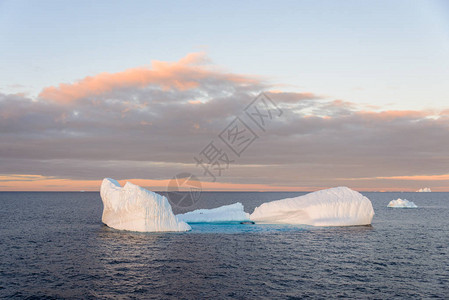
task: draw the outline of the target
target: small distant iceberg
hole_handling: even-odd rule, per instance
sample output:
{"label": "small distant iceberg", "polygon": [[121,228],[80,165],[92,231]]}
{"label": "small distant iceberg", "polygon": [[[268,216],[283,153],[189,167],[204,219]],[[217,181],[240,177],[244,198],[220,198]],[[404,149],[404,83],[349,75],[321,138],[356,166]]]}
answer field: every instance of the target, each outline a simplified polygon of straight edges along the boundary
{"label": "small distant iceberg", "polygon": [[211,209],[200,209],[189,212],[182,214],[177,215],[178,220],[183,221],[189,223],[199,223],[208,222],[212,223],[217,222],[245,222],[250,221],[248,213],[244,212],[244,206],[238,202],[233,204]]}
{"label": "small distant iceberg", "polygon": [[102,222],[113,229],[143,232],[183,231],[189,231],[191,228],[188,224],[180,220],[173,214],[171,206],[166,197],[150,191],[129,182],[127,182],[123,188],[115,179],[105,178],[102,183],[100,193],[104,206],[102,218]]}
{"label": "small distant iceberg", "polygon": [[411,201],[410,201],[406,199],[401,199],[399,198],[395,200],[391,200],[387,206],[387,207],[396,208],[418,208],[418,206]]}
{"label": "small distant iceberg", "polygon": [[263,204],[256,208],[250,216],[251,220],[257,223],[278,224],[296,224],[318,226],[346,226],[367,225],[371,224],[374,212],[371,201],[366,197],[359,193],[346,187],[338,187],[310,193],[302,196],[269,202]]}
{"label": "small distant iceberg", "polygon": [[421,188],[415,192],[431,192],[431,189],[427,187],[423,188]]}

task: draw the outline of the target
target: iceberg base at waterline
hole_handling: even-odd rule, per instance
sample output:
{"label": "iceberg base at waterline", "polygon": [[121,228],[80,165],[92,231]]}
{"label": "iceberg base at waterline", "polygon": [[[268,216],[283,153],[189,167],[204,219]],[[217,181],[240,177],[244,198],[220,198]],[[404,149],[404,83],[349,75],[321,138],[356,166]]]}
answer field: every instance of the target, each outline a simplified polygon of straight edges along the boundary
{"label": "iceberg base at waterline", "polygon": [[387,206],[387,207],[394,208],[418,208],[418,206],[414,203],[413,202],[406,199],[401,199],[399,198],[395,200],[391,200]]}
{"label": "iceberg base at waterline", "polygon": [[188,223],[208,223],[231,222],[246,222],[250,221],[248,213],[244,212],[244,206],[238,202],[233,204],[211,209],[200,209],[189,212],[182,214],[178,214],[177,218]]}
{"label": "iceberg base at waterline", "polygon": [[166,197],[150,191],[128,182],[122,187],[115,179],[105,178],[102,183],[100,193],[104,206],[102,218],[102,222],[113,229],[143,232],[183,231],[189,231],[191,228],[188,224],[180,220],[173,214],[171,206]]}
{"label": "iceberg base at waterline", "polygon": [[347,226],[370,225],[374,214],[374,212],[371,201],[366,197],[359,193],[346,187],[338,187],[314,192],[302,196],[269,202],[263,204],[256,208],[250,216],[251,220],[257,223],[280,224],[296,224],[318,226]]}

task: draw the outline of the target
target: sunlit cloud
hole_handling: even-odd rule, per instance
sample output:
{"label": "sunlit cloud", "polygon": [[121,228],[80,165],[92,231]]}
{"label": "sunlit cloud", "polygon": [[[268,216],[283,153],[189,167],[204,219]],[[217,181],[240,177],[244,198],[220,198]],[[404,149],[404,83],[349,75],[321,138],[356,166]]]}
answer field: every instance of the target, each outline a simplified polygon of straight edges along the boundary
{"label": "sunlit cloud", "polygon": [[386,111],[382,111],[378,112],[370,111],[360,111],[356,113],[367,120],[373,119],[389,121],[403,119],[411,119],[409,118],[419,119],[424,118],[430,115],[429,112],[423,111],[415,111],[405,110],[401,111],[395,110],[390,110]]}
{"label": "sunlit cloud", "polygon": [[93,76],[89,76],[74,83],[63,83],[57,86],[53,86],[44,88],[38,97],[63,103],[68,103],[83,98],[97,96],[111,91],[115,89],[130,88],[142,88],[153,85],[161,88],[167,90],[173,89],[182,91],[199,87],[202,84],[212,80],[221,80],[228,81],[235,84],[253,84],[258,82],[258,80],[250,77],[218,71],[208,65],[209,61],[205,53],[190,53],[177,62],[152,61],[150,67],[142,67],[130,69],[121,72],[113,73],[103,73]]}
{"label": "sunlit cloud", "polygon": [[412,181],[449,181],[449,174],[444,174],[440,175],[420,175],[398,176],[382,176],[376,177],[354,178],[346,178],[346,180],[373,180],[382,179],[391,180]]}
{"label": "sunlit cloud", "polygon": [[11,174],[7,175],[0,175],[0,182],[16,182],[21,181],[19,182],[28,181],[33,181],[49,179],[53,179],[53,177],[48,177],[40,175],[20,174]]}
{"label": "sunlit cloud", "polygon": [[[19,190],[32,191],[99,191],[102,180],[73,180],[50,177],[39,175],[29,175],[25,174],[21,175],[16,175],[9,176],[0,176],[0,188],[4,191],[15,191]],[[287,186],[273,186],[261,184],[227,183],[225,182],[199,182],[202,191],[225,191],[229,190],[238,191],[310,191],[315,189],[313,187]],[[167,191],[170,187],[174,187],[171,179],[153,180],[155,179],[122,179],[118,181],[123,186],[127,181],[154,191]],[[181,191],[189,191],[187,188],[185,189],[174,186]]]}
{"label": "sunlit cloud", "polygon": [[[236,162],[214,183],[202,178],[205,188],[243,190],[311,190],[338,185],[346,185],[358,190],[416,190],[423,180],[433,186],[444,186],[445,175],[408,176],[411,174],[446,174],[449,161],[449,122],[448,111],[386,110],[353,103],[344,99],[334,99],[316,94],[311,91],[284,92],[276,85],[267,83],[254,76],[228,73],[213,65],[204,53],[192,53],[176,62],[153,62],[150,68],[131,69],[112,74],[105,73],[83,79],[73,84],[64,84],[44,90],[38,99],[14,94],[0,94],[0,141],[1,189],[63,189],[98,190],[99,180],[105,177],[156,180],[142,185],[161,188],[174,176],[181,172],[202,173],[193,158],[237,116],[244,116],[244,108],[263,90],[283,111],[283,115],[265,132],[257,131],[260,137],[241,158],[231,157]],[[230,150],[223,144],[223,151]]]}

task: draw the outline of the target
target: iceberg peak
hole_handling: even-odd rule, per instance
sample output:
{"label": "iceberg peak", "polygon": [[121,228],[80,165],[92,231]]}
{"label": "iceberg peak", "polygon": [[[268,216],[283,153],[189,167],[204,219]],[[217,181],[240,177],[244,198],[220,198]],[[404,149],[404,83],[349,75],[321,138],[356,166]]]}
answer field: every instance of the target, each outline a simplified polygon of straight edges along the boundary
{"label": "iceberg peak", "polygon": [[173,214],[171,206],[166,197],[147,190],[137,185],[128,182],[122,187],[115,179],[105,178],[102,183],[100,193],[104,207],[102,218],[102,222],[108,226],[115,229],[144,232],[179,231],[186,231],[192,229],[188,224],[180,220]]}

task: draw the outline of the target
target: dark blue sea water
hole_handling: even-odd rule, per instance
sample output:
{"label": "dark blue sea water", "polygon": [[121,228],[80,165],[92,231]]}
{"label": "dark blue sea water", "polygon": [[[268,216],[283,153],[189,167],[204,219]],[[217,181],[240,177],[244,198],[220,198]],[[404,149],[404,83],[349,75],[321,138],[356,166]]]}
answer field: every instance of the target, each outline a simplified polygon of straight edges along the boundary
{"label": "dark blue sea water", "polygon": [[[101,223],[102,203],[98,193],[20,192],[2,192],[0,198],[0,297],[25,298],[74,298],[215,299],[231,298],[242,299],[296,299],[305,298],[402,299],[449,298],[449,193],[363,193],[372,200],[376,214],[372,226],[324,228],[302,226],[232,225],[193,224],[192,231],[184,233],[135,233],[112,230]],[[204,193],[197,207],[209,208],[241,201],[249,213],[262,202],[303,194],[299,193]],[[414,201],[419,209],[392,209],[386,207],[389,201],[399,197]]]}

